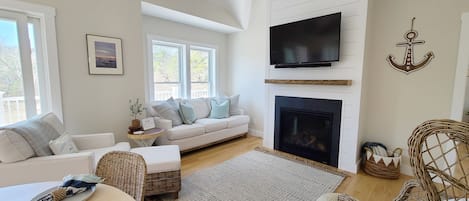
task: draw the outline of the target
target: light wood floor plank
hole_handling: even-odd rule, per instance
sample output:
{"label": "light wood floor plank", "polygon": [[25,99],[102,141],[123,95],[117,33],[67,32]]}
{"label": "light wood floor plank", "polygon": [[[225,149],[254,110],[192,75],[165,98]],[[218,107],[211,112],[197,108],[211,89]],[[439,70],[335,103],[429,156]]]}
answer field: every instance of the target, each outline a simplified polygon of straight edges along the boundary
{"label": "light wood floor plank", "polygon": [[[259,146],[262,146],[262,139],[255,137],[249,136],[245,138],[241,138],[210,147],[184,154],[182,157],[182,176],[184,177],[202,169],[216,165],[250,151]],[[405,181],[412,178],[410,176],[402,175],[399,179],[395,180],[382,179],[367,175],[360,171],[358,174],[354,174],[343,183],[337,190],[337,192],[346,193],[353,196],[361,201],[384,201],[393,200],[398,193]]]}

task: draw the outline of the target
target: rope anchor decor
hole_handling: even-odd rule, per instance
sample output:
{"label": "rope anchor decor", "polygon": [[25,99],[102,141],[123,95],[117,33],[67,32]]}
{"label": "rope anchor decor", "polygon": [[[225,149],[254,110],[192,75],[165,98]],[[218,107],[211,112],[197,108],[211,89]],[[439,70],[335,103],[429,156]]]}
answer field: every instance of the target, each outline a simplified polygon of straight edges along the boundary
{"label": "rope anchor decor", "polygon": [[434,57],[434,53],[431,51],[425,54],[423,60],[417,63],[414,62],[414,45],[420,45],[426,42],[423,40],[416,40],[418,33],[417,31],[413,29],[415,18],[414,16],[411,21],[411,29],[404,34],[404,38],[408,41],[395,44],[398,47],[406,47],[406,52],[404,58],[403,64],[399,64],[394,60],[396,59],[393,55],[389,55],[387,58],[388,63],[397,70],[408,74],[417,70],[427,65]]}

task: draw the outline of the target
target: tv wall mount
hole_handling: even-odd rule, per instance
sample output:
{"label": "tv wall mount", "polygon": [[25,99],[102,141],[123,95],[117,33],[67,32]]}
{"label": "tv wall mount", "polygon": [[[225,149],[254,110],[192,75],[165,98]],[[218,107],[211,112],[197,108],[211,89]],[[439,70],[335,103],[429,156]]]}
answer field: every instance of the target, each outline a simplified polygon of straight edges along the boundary
{"label": "tv wall mount", "polygon": [[293,68],[310,67],[330,67],[333,65],[330,63],[299,63],[297,64],[277,64],[276,63],[275,68]]}

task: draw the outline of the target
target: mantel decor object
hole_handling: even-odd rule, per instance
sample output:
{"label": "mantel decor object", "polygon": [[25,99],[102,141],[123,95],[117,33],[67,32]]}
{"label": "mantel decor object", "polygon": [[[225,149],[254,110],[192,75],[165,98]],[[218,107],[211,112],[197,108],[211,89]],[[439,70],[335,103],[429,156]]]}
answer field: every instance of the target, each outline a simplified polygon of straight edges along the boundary
{"label": "mantel decor object", "polygon": [[388,63],[395,69],[404,73],[408,74],[415,71],[420,69],[429,64],[434,57],[434,53],[431,51],[425,54],[422,61],[416,63],[414,60],[414,45],[421,45],[426,42],[423,40],[416,40],[418,33],[417,31],[413,29],[415,18],[414,16],[411,21],[411,29],[404,34],[405,42],[395,44],[399,47],[405,47],[406,49],[405,56],[404,54],[403,64],[399,64],[394,60],[396,59],[393,55],[389,55],[387,58]]}
{"label": "mantel decor object", "polygon": [[86,36],[88,51],[89,75],[123,75],[122,43],[121,39],[117,38],[101,36],[87,34]]}

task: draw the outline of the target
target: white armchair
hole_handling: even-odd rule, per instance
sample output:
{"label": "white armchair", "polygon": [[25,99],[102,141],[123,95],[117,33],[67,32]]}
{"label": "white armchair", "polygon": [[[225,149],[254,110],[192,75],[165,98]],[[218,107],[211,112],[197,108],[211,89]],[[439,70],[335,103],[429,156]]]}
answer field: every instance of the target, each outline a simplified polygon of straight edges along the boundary
{"label": "white armchair", "polygon": [[[25,183],[48,181],[60,180],[65,176],[69,174],[75,174],[94,173],[96,165],[100,158],[107,152],[116,150],[123,151],[130,151],[130,146],[128,142],[122,142],[115,144],[114,133],[101,133],[99,134],[71,135],[73,141],[79,150],[79,153],[76,153],[26,158],[28,159],[15,162],[0,162],[0,187]],[[9,149],[4,146],[0,148],[0,152],[7,150]],[[6,144],[1,142],[2,138],[0,132],[0,146],[5,145]]]}

